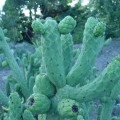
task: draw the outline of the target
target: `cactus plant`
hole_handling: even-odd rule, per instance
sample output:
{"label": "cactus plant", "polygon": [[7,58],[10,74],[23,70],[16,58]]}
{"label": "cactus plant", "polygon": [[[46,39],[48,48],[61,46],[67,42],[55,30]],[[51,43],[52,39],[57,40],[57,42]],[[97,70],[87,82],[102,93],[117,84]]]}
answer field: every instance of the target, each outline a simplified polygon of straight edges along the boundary
{"label": "cactus plant", "polygon": [[[25,120],[29,112],[29,116],[32,120],[36,119],[57,120],[89,120],[90,113],[92,109],[93,105],[90,101],[94,102],[94,99],[98,99],[102,104],[101,108],[99,112],[99,120],[109,120],[112,118],[111,115],[112,110],[118,95],[119,95],[120,79],[119,70],[120,72],[120,58],[119,56],[112,60],[109,64],[103,71],[103,72],[94,79],[93,74],[95,61],[102,48],[104,45],[105,24],[92,17],[88,18],[87,22],[86,22],[83,36],[83,43],[82,47],[75,64],[71,64],[73,57],[73,50],[72,37],[70,32],[74,29],[76,23],[72,17],[67,16],[58,24],[55,20],[51,19],[45,19],[44,23],[40,20],[35,20],[32,25],[35,31],[36,32],[41,34],[42,62],[40,69],[39,74],[37,68],[37,74],[35,82],[33,89],[33,93],[28,97],[24,88],[28,89],[33,87],[25,87],[21,86],[21,80],[18,79],[18,83],[16,84],[20,85],[22,92],[26,97],[25,102],[26,110],[22,109],[24,111],[19,113],[22,114],[23,118],[18,118],[18,120]],[[10,66],[13,59],[11,53],[9,56],[7,50],[9,50],[8,47],[3,48],[4,52],[8,58],[12,58],[8,62]],[[12,68],[15,74],[17,75],[19,70],[14,64],[11,68]],[[4,39],[4,35],[0,33],[0,38]],[[33,74],[29,74],[31,79],[35,77]],[[30,86],[32,86],[32,83],[28,82]],[[15,72],[15,67],[18,71]],[[4,43],[8,46],[6,42],[2,42]],[[23,81],[22,85],[25,83]],[[16,76],[19,78],[20,76]]]}

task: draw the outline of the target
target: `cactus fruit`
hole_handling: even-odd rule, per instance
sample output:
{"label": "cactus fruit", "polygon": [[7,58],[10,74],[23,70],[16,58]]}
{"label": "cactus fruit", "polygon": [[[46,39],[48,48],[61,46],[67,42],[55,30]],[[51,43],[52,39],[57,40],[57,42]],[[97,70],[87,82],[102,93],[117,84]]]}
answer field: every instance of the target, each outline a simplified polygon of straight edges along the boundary
{"label": "cactus fruit", "polygon": [[[51,82],[50,81],[47,75],[46,74],[40,75],[41,74],[37,75],[35,82],[35,86],[37,90],[37,93],[40,93],[45,95],[49,97],[52,97],[55,93],[55,88]],[[35,91],[34,90],[34,92],[35,92]]]}
{"label": "cactus fruit", "polygon": [[99,22],[95,27],[93,31],[94,36],[96,37],[103,36],[105,33],[106,26],[105,25],[103,22]]}
{"label": "cactus fruit", "polygon": [[44,26],[41,22],[40,20],[36,20],[32,22],[32,26],[33,30],[37,33],[43,34],[44,32]]}
{"label": "cactus fruit", "polygon": [[62,117],[69,118],[73,118],[77,117],[77,116],[79,112],[79,103],[74,100],[70,99],[63,99],[59,102],[58,107],[58,112]]}
{"label": "cactus fruit", "polygon": [[40,94],[36,93],[38,94],[33,94],[29,97],[27,101],[27,105],[26,105],[28,110],[30,110],[34,115],[38,114],[42,114],[46,112],[50,109],[50,105],[51,103],[49,99],[47,98],[48,97],[42,94]]}
{"label": "cactus fruit", "polygon": [[61,34],[68,34],[74,29],[76,25],[76,21],[70,16],[66,16],[63,20],[62,19],[58,25],[59,31]]}

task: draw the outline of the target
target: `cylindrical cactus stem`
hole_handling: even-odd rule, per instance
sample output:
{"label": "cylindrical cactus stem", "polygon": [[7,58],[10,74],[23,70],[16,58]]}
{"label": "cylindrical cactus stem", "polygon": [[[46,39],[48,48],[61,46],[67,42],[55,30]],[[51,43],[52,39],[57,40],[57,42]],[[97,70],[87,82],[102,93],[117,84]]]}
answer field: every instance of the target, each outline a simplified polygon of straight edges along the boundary
{"label": "cylindrical cactus stem", "polygon": [[21,71],[12,53],[11,52],[11,51],[5,39],[5,37],[1,28],[0,29],[0,47],[3,51],[6,57],[8,63],[13,72],[15,77],[17,81],[21,86],[24,97],[27,98],[29,95],[29,90],[27,86],[27,84],[24,78],[24,76]]}
{"label": "cylindrical cactus stem", "polygon": [[70,97],[68,98],[74,99],[78,101],[79,101],[83,102],[92,100],[96,98],[100,99],[102,97],[107,95],[111,95],[110,94],[114,87],[119,81],[120,79],[119,80],[120,76],[119,74],[120,68],[120,60],[116,59],[112,61],[103,71],[95,80],[90,83],[79,88],[75,88],[68,86],[65,87],[58,91],[59,96]]}
{"label": "cylindrical cactus stem", "polygon": [[[112,90],[111,93],[110,98],[116,100],[117,99],[120,92],[119,90],[120,88],[120,81],[118,81],[118,82]],[[116,60],[120,61],[120,57],[118,56],[117,55]]]}
{"label": "cylindrical cactus stem", "polygon": [[0,100],[3,105],[7,106],[8,104],[8,100],[9,100],[7,96],[3,93],[4,92],[0,90]]}
{"label": "cylindrical cactus stem", "polygon": [[102,105],[100,105],[98,106],[97,115],[97,120],[100,120],[102,108]]}
{"label": "cylindrical cactus stem", "polygon": [[65,73],[66,76],[70,70],[72,66],[73,52],[73,39],[71,34],[67,34],[65,35],[61,35],[61,39],[63,52],[63,58]]}
{"label": "cylindrical cactus stem", "polygon": [[116,101],[110,100],[106,101],[108,102],[103,103],[102,108],[101,115],[100,116],[100,120],[111,120],[112,116],[112,112],[115,102]]}
{"label": "cylindrical cactus stem", "polygon": [[11,92],[10,84],[8,80],[7,80],[6,85],[5,89],[6,87],[6,92],[7,96],[9,96]]}
{"label": "cylindrical cactus stem", "polygon": [[62,47],[61,43],[60,34],[58,30],[58,26],[56,21],[54,20],[47,20],[44,25],[46,29],[45,30],[44,35],[43,33],[41,40],[42,38],[42,47],[43,57],[46,68],[47,75],[49,76],[50,80],[57,88],[61,88],[61,87],[65,86],[66,83],[65,78],[64,68],[63,61]]}
{"label": "cylindrical cactus stem", "polygon": [[[42,57],[41,61],[41,65],[39,69],[39,70],[41,74],[46,73],[45,66],[44,58]],[[43,56],[43,55],[42,54],[42,56]]]}
{"label": "cylindrical cactus stem", "polygon": [[29,110],[25,110],[23,114],[23,120],[35,120],[34,116],[32,114]]}
{"label": "cylindrical cactus stem", "polygon": [[[77,60],[75,64],[72,68],[70,72],[68,74],[66,80],[67,78],[67,84],[71,85],[72,86],[76,86],[74,85],[80,84],[81,86],[85,84],[86,84],[86,80],[89,80],[89,78],[91,74],[91,72],[93,65],[95,62],[97,56],[101,50],[104,44],[104,35],[105,29],[101,29],[103,30],[97,34],[97,36],[93,35],[95,34],[94,28],[96,28],[97,29],[96,32],[98,32],[98,31],[97,27],[102,26],[102,27],[104,26],[105,28],[105,24],[101,23],[99,23],[95,18],[91,17],[89,17],[85,25],[84,35],[83,39],[83,43],[81,51],[81,54],[79,55]],[[98,22],[99,24],[101,25],[97,26]],[[94,30],[94,34],[93,32]]]}
{"label": "cylindrical cactus stem", "polygon": [[12,92],[9,98],[9,114],[10,120],[20,120],[22,115],[23,110],[23,106],[22,105],[21,100],[17,92],[14,92],[13,94]]}
{"label": "cylindrical cactus stem", "polygon": [[32,95],[33,92],[33,87],[35,83],[35,77],[33,76],[32,75],[29,79],[29,90]]}

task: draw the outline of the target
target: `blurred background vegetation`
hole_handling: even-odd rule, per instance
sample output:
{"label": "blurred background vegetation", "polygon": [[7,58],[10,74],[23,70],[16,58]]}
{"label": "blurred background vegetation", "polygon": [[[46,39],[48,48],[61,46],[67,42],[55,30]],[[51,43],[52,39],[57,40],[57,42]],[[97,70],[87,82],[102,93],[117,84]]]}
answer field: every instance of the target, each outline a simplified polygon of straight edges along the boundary
{"label": "blurred background vegetation", "polygon": [[[18,42],[26,41],[30,43],[34,42],[34,34],[32,29],[31,24],[33,20],[38,18],[42,19],[46,19],[47,17],[51,17],[57,20],[58,22],[65,17],[65,16],[70,15],[77,21],[77,25],[73,32],[72,32],[74,43],[81,43],[82,41],[84,26],[86,21],[88,17],[93,16],[103,21],[107,24],[106,37],[107,38],[111,37],[116,38],[120,37],[120,0],[89,0],[89,4],[85,5],[82,4],[84,0],[6,0],[5,4],[3,7],[2,11],[0,12],[1,20],[0,24],[3,29],[4,29],[6,34],[10,39],[11,41]],[[26,16],[25,11],[29,12]],[[77,3],[75,4],[70,4],[72,3]]]}

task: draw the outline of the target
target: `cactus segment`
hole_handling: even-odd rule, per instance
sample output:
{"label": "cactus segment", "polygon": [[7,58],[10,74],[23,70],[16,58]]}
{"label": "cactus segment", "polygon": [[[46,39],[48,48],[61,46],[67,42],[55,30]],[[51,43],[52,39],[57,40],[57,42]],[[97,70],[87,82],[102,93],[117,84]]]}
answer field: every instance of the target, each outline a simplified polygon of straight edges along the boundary
{"label": "cactus segment", "polygon": [[22,107],[21,100],[17,92],[14,92],[13,94],[12,92],[9,98],[9,119],[12,120],[20,120],[22,115],[23,108]]}
{"label": "cactus segment", "polygon": [[61,98],[65,98],[65,97],[73,99],[77,101],[85,102],[90,101],[94,99],[100,99],[105,96],[109,96],[111,93],[116,84],[118,83],[119,79],[119,74],[118,74],[120,70],[120,61],[115,59],[115,60],[112,61],[103,71],[95,80],[90,83],[85,85],[81,87],[76,88],[68,86],[68,85],[61,89],[59,89],[58,94],[59,97]]}
{"label": "cactus segment", "polygon": [[5,39],[4,33],[3,32],[1,28],[0,29],[0,49],[2,49],[4,54],[5,54],[6,58],[7,61],[9,65],[12,70],[12,72],[13,72],[15,77],[17,81],[21,86],[22,90],[22,92],[25,98],[27,98],[28,97],[30,93],[29,92],[29,88],[28,90],[27,84],[25,80],[24,76],[21,71],[21,70],[18,65],[12,53],[11,52],[10,48]]}
{"label": "cactus segment", "polygon": [[98,23],[98,22],[95,18],[91,17],[89,17],[85,25],[84,36],[83,41],[83,45],[81,50],[81,54],[79,55],[77,60],[75,64],[71,69],[67,76],[66,81],[67,79],[67,84],[71,85],[72,86],[76,86],[74,85],[80,84],[81,86],[86,84],[89,79],[90,81],[91,72],[97,56],[101,50],[104,44],[104,37],[102,36],[98,37],[94,37],[93,31],[95,27]]}
{"label": "cactus segment", "polygon": [[46,72],[50,80],[57,88],[61,88],[61,87],[65,86],[66,82],[65,80],[65,76],[63,62],[62,48],[61,43],[60,34],[58,30],[58,27],[56,21],[52,20],[47,20],[45,24],[44,23],[46,30],[45,28],[45,32],[41,39],[42,39],[42,47],[43,57],[46,69]]}
{"label": "cactus segment", "polygon": [[73,39],[71,34],[67,34],[65,35],[61,35],[61,39],[63,52],[63,56],[64,60],[63,59],[64,64],[65,74],[66,76],[70,70],[72,66],[73,54]]}

